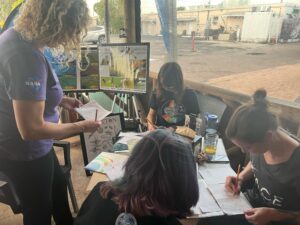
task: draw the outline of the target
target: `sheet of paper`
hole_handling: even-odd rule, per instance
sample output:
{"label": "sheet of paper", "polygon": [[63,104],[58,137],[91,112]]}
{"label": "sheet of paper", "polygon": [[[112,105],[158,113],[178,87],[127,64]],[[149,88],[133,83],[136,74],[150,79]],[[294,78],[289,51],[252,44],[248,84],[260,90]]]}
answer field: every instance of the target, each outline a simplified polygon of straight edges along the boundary
{"label": "sheet of paper", "polygon": [[119,140],[118,139],[117,143],[120,143],[128,145],[133,140],[137,142],[143,138],[140,136],[124,136]]}
{"label": "sheet of paper", "polygon": [[207,184],[216,184],[225,183],[225,180],[227,176],[236,176],[236,174],[231,168],[229,164],[222,164],[210,163],[206,163],[204,164],[199,166],[198,169],[200,176],[204,179]]}
{"label": "sheet of paper", "polygon": [[92,171],[97,172],[105,173],[106,171],[105,169],[110,166],[113,165],[117,168],[117,165],[123,165],[123,163],[127,161],[128,157],[129,156],[114,153],[106,152],[101,152],[100,154],[87,165],[86,164],[85,168]]}
{"label": "sheet of paper", "polygon": [[105,109],[95,101],[93,100],[79,108],[74,109],[85,119],[88,120],[95,120],[96,114],[96,110],[97,112],[97,120],[101,120],[103,119],[111,113],[112,112]]}
{"label": "sheet of paper", "polygon": [[120,132],[119,137],[125,137],[140,136],[144,136],[148,134],[150,132],[148,131],[144,132]]}
{"label": "sheet of paper", "polygon": [[208,185],[208,188],[213,195],[219,205],[224,213],[228,215],[233,215],[244,214],[244,211],[249,209],[252,208],[252,207],[242,192],[240,195],[234,195],[226,190],[224,186],[224,184],[210,184],[212,185]]}
{"label": "sheet of paper", "polygon": [[126,161],[122,161],[124,162],[114,162],[110,165],[104,168],[104,171],[107,176],[108,176],[109,180],[113,181],[113,180],[121,178],[124,174],[124,165]]}
{"label": "sheet of paper", "polygon": [[216,214],[221,215],[223,214],[221,209],[218,205],[216,201],[208,189],[206,184],[204,180],[203,179],[199,179],[201,180],[198,180],[199,190],[199,199],[197,203],[197,205],[192,208],[193,214],[198,215],[204,215],[208,213],[218,213]]}

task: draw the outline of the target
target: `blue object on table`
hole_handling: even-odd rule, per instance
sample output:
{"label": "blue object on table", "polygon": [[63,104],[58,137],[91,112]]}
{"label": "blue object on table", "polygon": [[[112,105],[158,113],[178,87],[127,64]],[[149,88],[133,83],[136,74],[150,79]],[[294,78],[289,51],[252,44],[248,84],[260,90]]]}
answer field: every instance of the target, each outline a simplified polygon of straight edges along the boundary
{"label": "blue object on table", "polygon": [[123,151],[128,150],[128,145],[121,143],[116,143],[113,145],[113,149],[112,147],[113,152],[118,151]]}

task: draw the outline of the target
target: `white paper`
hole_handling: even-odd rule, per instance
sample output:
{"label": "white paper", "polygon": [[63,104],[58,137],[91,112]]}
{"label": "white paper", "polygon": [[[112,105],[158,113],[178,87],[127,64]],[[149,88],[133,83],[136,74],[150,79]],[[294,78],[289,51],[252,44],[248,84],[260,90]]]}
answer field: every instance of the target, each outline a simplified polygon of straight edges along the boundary
{"label": "white paper", "polygon": [[199,166],[198,169],[199,173],[203,179],[204,179],[207,184],[219,184],[223,183],[224,185],[227,176],[236,176],[236,174],[231,168],[229,164],[222,164],[210,163],[206,163],[204,164]]}
{"label": "white paper", "polygon": [[131,137],[140,136],[144,136],[148,134],[150,132],[148,131],[144,132],[120,132],[119,137]]}
{"label": "white paper", "polygon": [[212,185],[208,185],[208,187],[211,192],[224,213],[228,215],[235,215],[244,214],[244,210],[245,211],[252,208],[250,204],[242,192],[240,195],[235,195],[225,189],[225,184],[214,184]]}
{"label": "white paper", "polygon": [[122,177],[123,177],[124,173],[124,169],[123,167],[126,161],[122,161],[124,162],[119,163],[121,162],[116,163],[114,162],[110,165],[104,168],[104,173],[106,173],[106,174],[111,181],[116,180],[114,179],[118,179]]}
{"label": "white paper", "polygon": [[96,114],[96,110],[97,112],[97,116],[96,120],[100,121],[110,114],[112,112],[105,109],[95,101],[93,100],[79,108],[75,108],[76,112],[78,112],[84,119],[89,120],[95,120]]}
{"label": "white paper", "polygon": [[215,213],[218,215],[223,215],[223,213],[221,209],[218,205],[216,201],[208,189],[206,184],[204,180],[203,179],[199,179],[201,180],[198,180],[199,190],[199,198],[197,204],[192,208],[193,214],[198,215],[203,215],[210,213]]}
{"label": "white paper", "polygon": [[140,136],[122,136],[124,137],[120,137],[122,138],[116,142],[119,143],[128,145],[132,139],[133,140],[136,142],[140,140],[141,139],[143,138]]}

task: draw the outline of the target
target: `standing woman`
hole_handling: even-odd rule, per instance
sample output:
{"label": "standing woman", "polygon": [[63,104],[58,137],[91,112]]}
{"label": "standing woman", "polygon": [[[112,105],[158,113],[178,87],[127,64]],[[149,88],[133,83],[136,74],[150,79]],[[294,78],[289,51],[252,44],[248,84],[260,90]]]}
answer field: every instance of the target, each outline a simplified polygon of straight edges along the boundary
{"label": "standing woman", "polygon": [[248,222],[259,225],[269,224],[271,222],[278,222],[275,224],[300,224],[300,163],[300,144],[279,127],[277,117],[269,110],[266,98],[266,91],[262,89],[255,91],[254,97],[254,101],[248,104],[240,106],[235,112],[229,122],[226,133],[229,138],[246,153],[250,153],[250,162],[241,173],[238,180],[234,177],[227,177],[225,185],[226,189],[234,193],[239,193],[240,187],[244,182],[254,177],[255,180],[254,189],[257,193],[254,208],[245,212],[245,217]]}
{"label": "standing woman", "polygon": [[174,62],[168,62],[163,65],[160,70],[158,75],[157,82],[157,88],[152,94],[150,99],[149,108],[149,112],[147,116],[148,126],[148,130],[154,130],[156,126],[163,126],[167,127],[174,126],[183,126],[185,122],[185,114],[193,114],[197,115],[199,112],[199,107],[197,98],[196,94],[193,90],[185,88],[183,78],[182,71],[178,63]]}
{"label": "standing woman", "polygon": [[68,204],[66,182],[52,147],[53,138],[60,138],[81,132],[91,132],[99,128],[99,122],[91,121],[82,121],[74,123],[58,124],[59,117],[58,105],[68,109],[73,109],[81,104],[77,99],[63,97],[63,93],[57,77],[42,53],[44,46],[54,48],[62,46],[67,50],[78,48],[82,30],[86,30],[89,18],[86,4],[84,0],[27,0],[22,7],[14,28],[10,28],[0,35],[0,163],[0,168],[10,179],[14,185],[22,205],[23,221],[24,225],[50,225],[52,215],[57,225],[71,225],[73,221]]}

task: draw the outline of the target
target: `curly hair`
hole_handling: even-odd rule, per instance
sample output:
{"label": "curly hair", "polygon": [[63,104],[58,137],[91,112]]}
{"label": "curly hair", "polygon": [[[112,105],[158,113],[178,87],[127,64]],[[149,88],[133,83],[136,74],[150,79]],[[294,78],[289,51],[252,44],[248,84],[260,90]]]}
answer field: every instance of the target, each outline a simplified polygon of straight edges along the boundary
{"label": "curly hair", "polygon": [[53,48],[61,46],[68,50],[79,48],[80,40],[83,32],[86,33],[89,20],[88,8],[84,0],[27,0],[22,6],[20,10],[20,14],[15,22],[15,30],[18,31],[25,40],[37,43],[41,47],[47,46]]}

